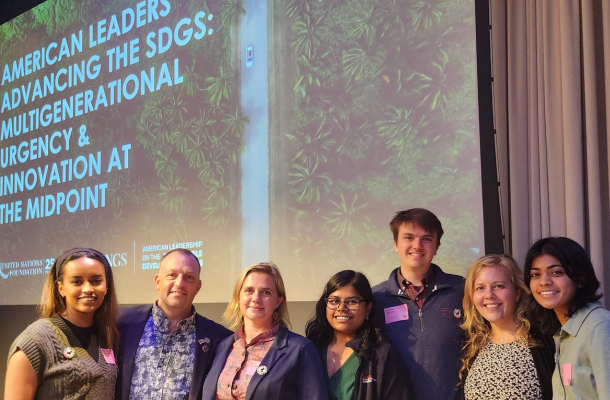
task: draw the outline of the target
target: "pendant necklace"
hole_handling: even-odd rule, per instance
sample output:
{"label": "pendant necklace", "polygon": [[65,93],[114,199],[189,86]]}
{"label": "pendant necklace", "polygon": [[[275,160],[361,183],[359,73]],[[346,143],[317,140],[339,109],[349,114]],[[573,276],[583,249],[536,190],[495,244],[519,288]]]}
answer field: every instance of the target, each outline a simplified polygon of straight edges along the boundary
{"label": "pendant necklace", "polygon": [[336,362],[336,358],[338,357],[338,354],[334,352],[333,347],[333,345],[331,345],[330,350],[332,355],[331,362],[334,363]]}
{"label": "pendant necklace", "polygon": [[504,341],[510,338],[515,336],[515,334],[510,334],[508,335],[503,338],[496,338],[494,339],[501,341],[499,342],[504,343]]}

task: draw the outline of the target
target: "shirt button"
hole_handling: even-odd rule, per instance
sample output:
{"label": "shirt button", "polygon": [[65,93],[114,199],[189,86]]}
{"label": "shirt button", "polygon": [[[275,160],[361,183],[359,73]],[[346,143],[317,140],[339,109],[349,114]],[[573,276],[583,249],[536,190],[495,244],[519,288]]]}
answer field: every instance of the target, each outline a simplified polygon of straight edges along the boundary
{"label": "shirt button", "polygon": [[233,383],[232,388],[234,390],[238,389],[237,388],[237,384],[235,383]]}
{"label": "shirt button", "polygon": [[242,353],[242,356],[245,356],[246,352],[244,350]]}
{"label": "shirt button", "polygon": [[418,301],[419,299],[417,296],[415,300]]}

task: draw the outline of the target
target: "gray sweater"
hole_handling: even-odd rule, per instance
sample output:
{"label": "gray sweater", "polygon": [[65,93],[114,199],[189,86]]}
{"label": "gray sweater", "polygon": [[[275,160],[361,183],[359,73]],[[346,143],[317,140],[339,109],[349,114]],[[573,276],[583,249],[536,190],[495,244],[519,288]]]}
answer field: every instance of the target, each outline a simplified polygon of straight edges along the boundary
{"label": "gray sweater", "polygon": [[[17,338],[13,343],[9,352],[9,359],[18,350],[22,350],[30,362],[36,374],[38,384],[35,399],[42,399],[51,400],[68,398],[73,399],[113,400],[114,396],[114,391],[117,372],[117,367],[113,364],[107,364],[100,349],[99,362],[95,362],[81,345],[76,337],[65,323],[58,315],[51,318],[41,319],[28,326]],[[66,347],[73,347],[75,354],[71,359],[63,355]]]}

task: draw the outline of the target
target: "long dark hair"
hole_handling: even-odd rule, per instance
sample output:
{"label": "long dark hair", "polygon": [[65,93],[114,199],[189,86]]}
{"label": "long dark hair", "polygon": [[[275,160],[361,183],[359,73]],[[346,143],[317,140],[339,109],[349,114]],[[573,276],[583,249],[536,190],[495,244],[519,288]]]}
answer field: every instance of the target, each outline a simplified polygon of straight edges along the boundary
{"label": "long dark hair", "polygon": [[100,337],[101,341],[100,345],[110,348],[117,348],[118,340],[118,331],[116,325],[116,321],[119,309],[117,300],[115,287],[112,270],[108,261],[104,255],[97,250],[85,248],[76,248],[64,252],[54,263],[47,276],[44,286],[41,301],[39,308],[41,318],[48,318],[63,313],[66,309],[66,301],[60,294],[58,288],[58,282],[63,282],[64,267],[71,261],[84,257],[95,260],[101,263],[104,268],[107,287],[107,292],[100,307],[94,313],[94,329]]}
{"label": "long dark hair", "polygon": [[[549,237],[538,240],[529,250],[526,257],[524,268],[524,278],[526,285],[530,288],[531,276],[531,268],[535,260],[542,255],[550,255],[558,260],[568,276],[576,286],[576,292],[568,305],[568,318],[589,303],[599,300],[603,295],[596,293],[600,286],[590,259],[584,248],[573,240],[565,237]],[[527,315],[530,321],[536,321],[545,333],[554,333],[562,326],[553,310],[542,307],[532,298],[528,305]]]}
{"label": "long dark hair", "polygon": [[[326,300],[332,293],[345,286],[352,286],[364,300],[366,307],[373,303],[373,293],[369,282],[364,274],[350,270],[345,270],[339,272],[330,278],[324,289],[322,294],[316,305],[316,312],[314,317],[307,322],[306,327],[306,337],[310,339],[318,348],[323,348],[329,345],[333,340],[335,336],[334,330],[328,321],[326,315]],[[381,335],[378,329],[373,325],[372,320],[369,316],[358,329],[356,333],[357,337],[361,337],[361,343],[359,348],[355,351],[358,357],[362,357],[369,358],[371,350],[381,339]]]}

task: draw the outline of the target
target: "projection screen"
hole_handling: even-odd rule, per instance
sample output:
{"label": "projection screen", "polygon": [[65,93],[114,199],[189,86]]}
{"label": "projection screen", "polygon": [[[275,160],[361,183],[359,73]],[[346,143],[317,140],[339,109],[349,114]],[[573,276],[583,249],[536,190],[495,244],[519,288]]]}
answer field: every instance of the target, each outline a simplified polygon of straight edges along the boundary
{"label": "projection screen", "polygon": [[187,247],[201,259],[203,286],[195,302],[228,302],[236,277],[246,265],[273,259],[283,273],[289,301],[315,301],[330,275],[342,269],[363,271],[373,284],[383,281],[398,264],[388,223],[396,211],[414,207],[427,207],[439,217],[446,232],[435,260],[445,271],[461,274],[484,251],[477,104],[474,0],[218,0],[196,1],[160,0],[49,0],[0,27],[1,108],[0,167],[0,304],[37,304],[48,268],[62,251],[74,247],[92,247],[106,254],[113,268],[121,304],[148,303],[156,298],[153,282],[162,254],[176,247]]}

